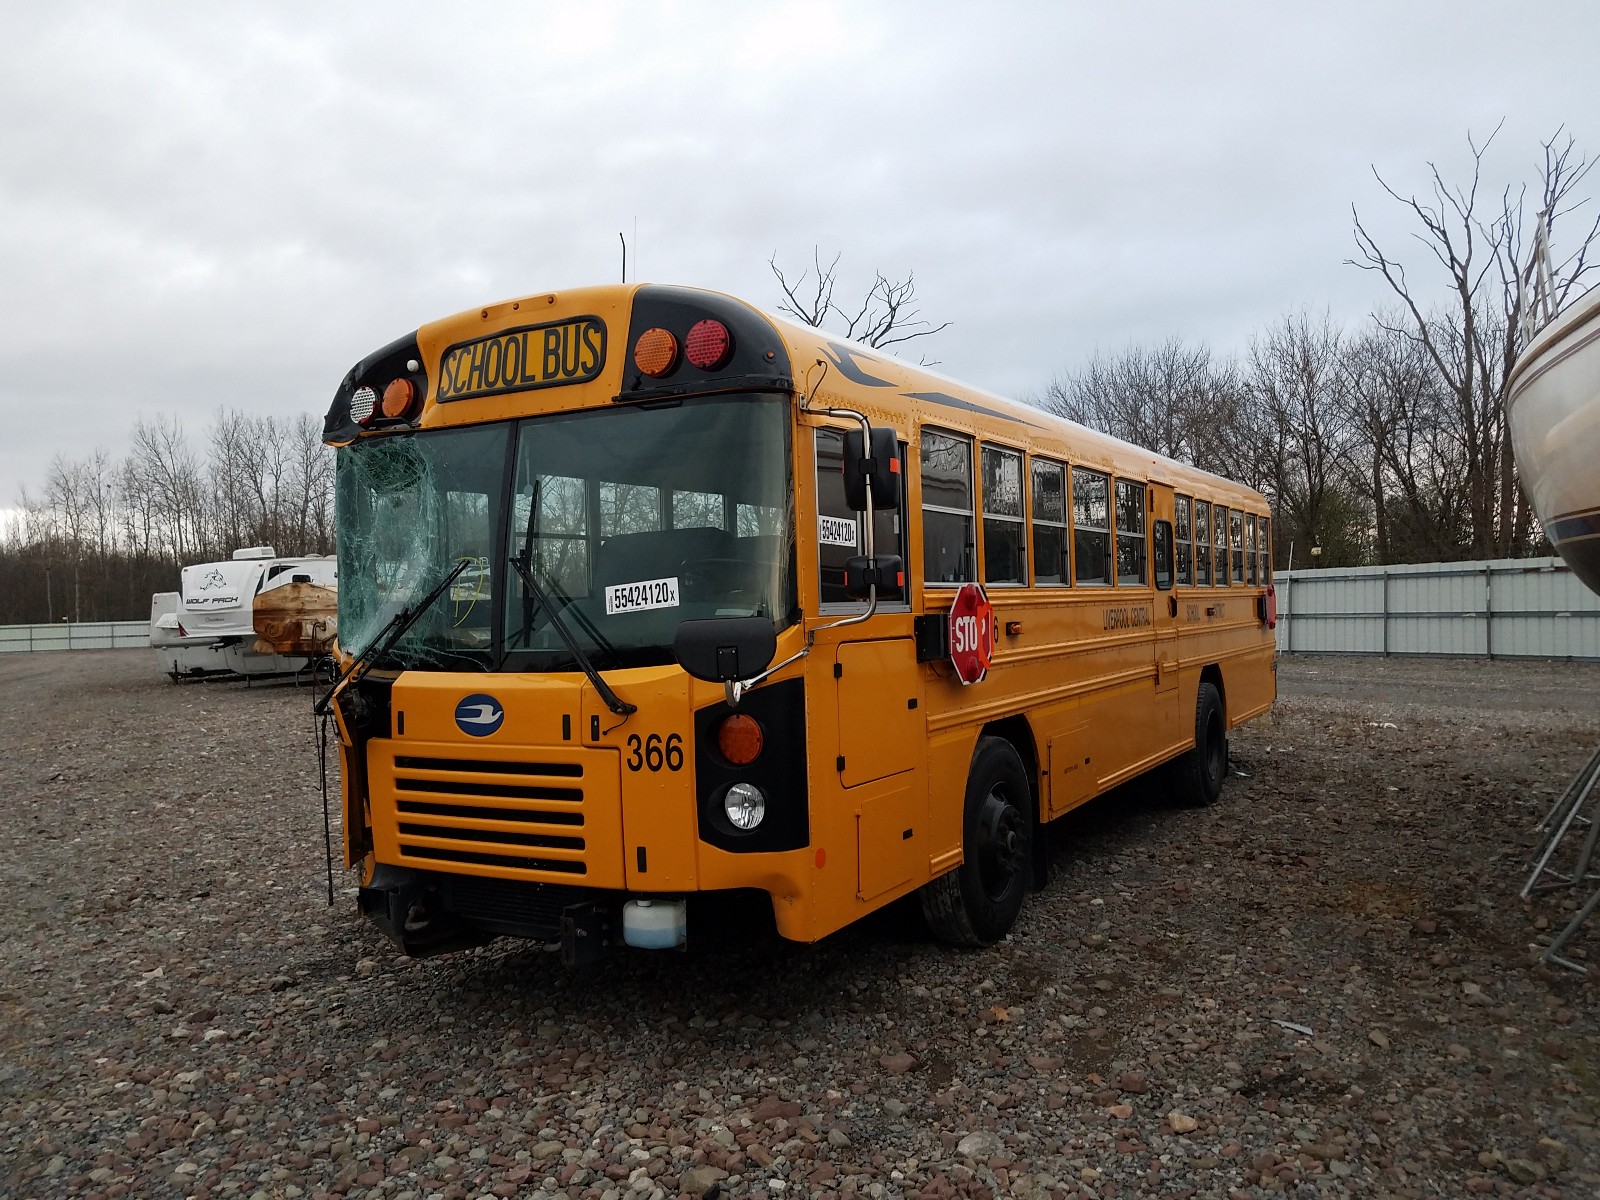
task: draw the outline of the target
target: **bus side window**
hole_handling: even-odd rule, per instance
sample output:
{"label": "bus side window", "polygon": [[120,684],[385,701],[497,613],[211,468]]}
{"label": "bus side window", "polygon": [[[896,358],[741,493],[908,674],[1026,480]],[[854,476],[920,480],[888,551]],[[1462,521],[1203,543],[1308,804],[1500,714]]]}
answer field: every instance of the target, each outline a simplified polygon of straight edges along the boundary
{"label": "bus side window", "polygon": [[1245,583],[1243,527],[1243,513],[1239,510],[1235,509],[1230,512],[1230,528],[1232,548],[1232,582],[1238,584]]}
{"label": "bus side window", "polygon": [[1176,581],[1179,585],[1190,585],[1194,584],[1191,518],[1191,497],[1177,495],[1175,501]]}
{"label": "bus side window", "polygon": [[1257,517],[1253,514],[1246,514],[1244,522],[1245,528],[1244,551],[1248,583],[1254,585],[1259,582],[1256,531],[1256,525]]}
{"label": "bus side window", "polygon": [[[861,514],[850,507],[845,494],[843,471],[843,432],[837,429],[822,428],[815,431],[818,532],[819,598],[821,604],[860,604],[848,595],[845,586],[845,564],[849,558],[866,553],[860,528]],[[904,554],[901,511],[880,511],[874,512],[874,550],[878,555]],[[901,587],[879,587],[879,602],[901,602],[906,598]]]}
{"label": "bus side window", "polygon": [[1197,573],[1196,582],[1202,586],[1209,586],[1212,582],[1210,519],[1210,502],[1196,499],[1194,503],[1194,533]]}
{"label": "bus side window", "polygon": [[600,534],[602,538],[621,534],[660,531],[662,512],[660,488],[650,485],[601,482],[599,486],[599,510]]}
{"label": "bus side window", "polygon": [[924,428],[921,433],[920,464],[925,581],[931,584],[952,584],[975,581],[974,513],[972,479],[972,443],[966,439]]}
{"label": "bus side window", "polygon": [[1105,474],[1075,467],[1071,471],[1073,503],[1074,574],[1077,584],[1103,586],[1110,585],[1110,530],[1109,479]]}
{"label": "bus side window", "polygon": [[1272,554],[1270,538],[1270,519],[1264,516],[1259,519],[1258,532],[1258,545],[1261,562],[1261,577],[1263,583],[1270,583],[1273,577],[1272,570]]}
{"label": "bus side window", "polygon": [[1171,523],[1164,520],[1158,520],[1153,523],[1152,534],[1152,553],[1154,582],[1157,589],[1163,591],[1171,590],[1173,586],[1173,569],[1172,552],[1173,536]]}
{"label": "bus side window", "polygon": [[1035,586],[1070,586],[1070,575],[1065,492],[1065,468],[1062,464],[1035,458],[1031,462],[1033,537],[1033,565]]}
{"label": "bus side window", "polygon": [[984,583],[1025,586],[1027,582],[1027,562],[1022,487],[1022,456],[1020,452],[986,445],[981,448],[984,551]]}
{"label": "bus side window", "polygon": [[1115,483],[1116,505],[1116,542],[1117,572],[1116,581],[1119,586],[1144,585],[1148,582],[1146,548],[1146,485],[1141,482],[1118,479]]}
{"label": "bus side window", "polygon": [[726,528],[726,508],[723,496],[719,494],[674,489],[671,498],[671,525],[674,529],[697,528]]}
{"label": "bus side window", "polygon": [[1220,587],[1229,585],[1228,511],[1224,506],[1216,505],[1213,510],[1214,585]]}

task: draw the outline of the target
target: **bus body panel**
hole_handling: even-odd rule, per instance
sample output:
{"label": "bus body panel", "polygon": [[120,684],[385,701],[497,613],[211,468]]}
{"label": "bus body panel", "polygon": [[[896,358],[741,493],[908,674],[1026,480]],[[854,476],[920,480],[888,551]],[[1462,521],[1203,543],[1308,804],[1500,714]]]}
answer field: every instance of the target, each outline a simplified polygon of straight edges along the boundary
{"label": "bus body panel", "polygon": [[857,901],[872,903],[886,893],[925,881],[929,872],[916,831],[923,826],[928,802],[917,773],[906,771],[861,785],[856,791],[856,835],[854,848],[857,867]]}
{"label": "bus body panel", "polygon": [[626,696],[639,710],[624,717],[610,712],[592,686],[584,682],[582,736],[587,743],[607,745],[620,763],[624,843],[621,849],[626,888],[644,893],[690,891],[698,887],[698,852],[693,719],[688,677],[678,668],[663,666],[613,673],[618,688],[626,677]]}
{"label": "bus body panel", "polygon": [[908,639],[875,641],[855,641],[838,644],[834,654],[837,701],[837,738],[840,781],[846,790],[887,777],[922,768],[925,755],[925,724],[921,707],[921,684],[916,667],[914,644]]}

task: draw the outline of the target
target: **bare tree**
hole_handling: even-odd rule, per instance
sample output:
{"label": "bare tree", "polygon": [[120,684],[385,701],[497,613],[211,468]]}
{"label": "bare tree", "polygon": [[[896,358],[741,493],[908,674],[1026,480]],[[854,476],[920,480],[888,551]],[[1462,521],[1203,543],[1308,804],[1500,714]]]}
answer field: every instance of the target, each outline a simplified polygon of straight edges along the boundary
{"label": "bare tree", "polygon": [[1373,516],[1373,546],[1376,562],[1383,564],[1404,560],[1395,558],[1392,510],[1401,503],[1397,493],[1415,489],[1416,465],[1409,455],[1396,452],[1427,407],[1431,394],[1432,373],[1414,343],[1377,324],[1345,344],[1341,357],[1344,380],[1342,391],[1347,419],[1357,444],[1352,450],[1351,479],[1364,496]]}
{"label": "bare tree", "polygon": [[222,409],[218,411],[210,431],[207,473],[212,494],[212,525],[217,540],[225,547],[235,548],[255,541],[255,531],[260,523],[260,514],[252,502],[250,460],[252,456],[250,419],[237,410]]}
{"label": "bare tree", "polygon": [[204,459],[192,451],[177,420],[163,416],[136,422],[131,450],[120,464],[101,448],[79,461],[57,455],[50,464],[43,496],[21,495],[20,509],[0,532],[0,623],[71,619],[122,619],[145,616],[151,592],[173,590],[181,566],[224,555],[243,544],[270,542],[290,553],[327,553],[333,549],[333,475],[331,451],[320,441],[320,423],[307,414],[281,419],[219,409],[211,427]]}
{"label": "bare tree", "polygon": [[227,551],[245,544],[271,544],[286,553],[299,553],[305,530],[295,517],[299,484],[296,474],[299,449],[295,423],[268,415],[251,416],[235,410],[219,410],[210,432],[209,476],[215,499],[211,507],[216,541]]}
{"label": "bare tree", "polygon": [[159,415],[152,421],[136,419],[127,471],[133,493],[149,506],[154,545],[160,555],[177,564],[196,561],[213,548],[207,537],[207,492],[199,462],[188,444],[179,420]]}
{"label": "bare tree", "polygon": [[1234,467],[1234,442],[1229,433],[1237,424],[1242,396],[1236,369],[1231,362],[1216,360],[1207,346],[1186,346],[1180,338],[1171,338],[1155,347],[1132,345],[1115,356],[1097,353],[1081,371],[1053,380],[1037,403],[1042,407],[1084,425],[1210,470],[1225,471]]}
{"label": "bare tree", "polygon": [[333,526],[333,451],[321,441],[321,424],[308,414],[299,414],[286,428],[288,451],[287,484],[290,499],[285,518],[291,522],[286,537],[294,553],[329,553],[334,549]]}
{"label": "bare tree", "polygon": [[1303,312],[1286,316],[1252,340],[1245,375],[1248,408],[1239,441],[1255,460],[1252,469],[1279,514],[1279,542],[1294,540],[1322,548],[1322,565],[1348,564],[1363,561],[1367,518],[1350,484],[1355,440],[1344,395],[1345,377],[1342,368],[1342,335],[1326,314],[1318,320]]}
{"label": "bare tree", "polygon": [[[1534,539],[1532,510],[1516,476],[1505,406],[1510,373],[1521,347],[1519,328],[1526,297],[1517,282],[1522,254],[1526,187],[1505,186],[1496,200],[1485,202],[1481,192],[1484,156],[1500,127],[1481,146],[1468,136],[1474,166],[1465,186],[1447,184],[1436,165],[1429,163],[1431,199],[1403,195],[1374,173],[1386,194],[1409,209],[1422,229],[1416,235],[1443,275],[1439,302],[1431,305],[1408,278],[1404,264],[1384,251],[1351,209],[1359,257],[1350,264],[1380,274],[1401,304],[1397,315],[1377,317],[1381,328],[1414,341],[1437,376],[1449,401],[1450,437],[1455,441],[1470,535],[1463,552],[1482,558],[1528,553]],[[1551,225],[1583,203],[1573,195],[1592,165],[1576,154],[1573,139],[1559,131],[1543,145],[1540,215]],[[1586,259],[1600,229],[1593,223],[1558,267],[1557,296],[1563,299],[1593,267]]]}
{"label": "bare tree", "polygon": [[[848,310],[835,301],[840,255],[836,254],[826,267],[822,266],[819,248],[814,250],[813,266],[806,269],[791,283],[773,254],[768,263],[784,296],[777,309],[809,326],[823,329],[831,323],[842,325],[842,336],[873,348],[884,349],[938,333],[951,325],[948,321],[935,326],[920,317],[913,272],[896,281],[878,272],[859,304]],[[922,365],[937,365],[925,358]]]}

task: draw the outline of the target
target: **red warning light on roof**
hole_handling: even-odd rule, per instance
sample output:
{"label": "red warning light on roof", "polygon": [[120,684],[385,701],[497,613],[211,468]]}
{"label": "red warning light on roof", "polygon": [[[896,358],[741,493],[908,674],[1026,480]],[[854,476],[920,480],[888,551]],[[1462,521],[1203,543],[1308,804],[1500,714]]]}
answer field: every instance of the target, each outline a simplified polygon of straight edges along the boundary
{"label": "red warning light on roof", "polygon": [[685,355],[690,364],[702,370],[715,370],[724,365],[730,356],[733,342],[726,326],[717,320],[704,319],[695,323],[690,329],[685,340]]}

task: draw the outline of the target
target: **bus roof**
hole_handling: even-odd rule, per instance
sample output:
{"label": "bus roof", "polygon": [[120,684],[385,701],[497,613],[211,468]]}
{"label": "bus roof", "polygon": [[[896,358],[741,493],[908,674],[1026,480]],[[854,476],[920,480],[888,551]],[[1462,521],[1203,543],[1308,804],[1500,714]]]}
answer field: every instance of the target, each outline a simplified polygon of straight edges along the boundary
{"label": "bus roof", "polygon": [[1003,443],[1010,442],[1081,465],[1114,472],[1136,470],[1154,482],[1225,497],[1230,494],[1264,505],[1265,497],[1250,487],[1091,428],[1031,404],[1008,399],[919,365],[797,322],[765,314],[789,344],[799,387],[848,406],[861,407],[868,417],[894,421],[899,427],[907,428],[914,413],[921,422]]}
{"label": "bus roof", "polygon": [[[324,439],[337,446],[397,425],[423,428],[471,423],[630,400],[742,389],[799,393],[816,402],[859,410],[874,421],[893,425],[908,437],[924,424],[1023,448],[1077,465],[1143,478],[1226,501],[1266,507],[1260,492],[1027,404],[1005,398],[828,332],[770,314],[734,297],[704,289],[638,283],[605,285],[509,299],[431,322],[360,360],[342,382],[326,421]],[[633,346],[646,328],[703,317],[722,321],[732,330],[733,357],[715,373],[678,367],[667,384],[631,372]],[[411,378],[417,397],[408,420],[358,422],[352,404],[357,391],[368,391],[367,406],[387,404],[386,384],[399,378]],[[500,379],[517,362],[519,379]]]}

